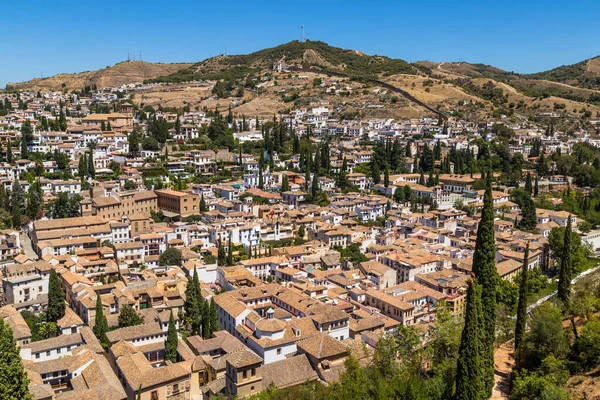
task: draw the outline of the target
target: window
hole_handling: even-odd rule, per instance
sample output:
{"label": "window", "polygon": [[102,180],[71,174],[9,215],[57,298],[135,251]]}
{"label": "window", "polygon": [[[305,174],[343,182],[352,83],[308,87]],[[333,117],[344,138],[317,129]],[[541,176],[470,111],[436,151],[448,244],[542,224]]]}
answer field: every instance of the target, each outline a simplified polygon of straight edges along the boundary
{"label": "window", "polygon": [[179,386],[178,384],[174,384],[173,387],[173,393],[178,393],[179,391]]}
{"label": "window", "polygon": [[159,396],[158,398],[158,392],[159,391],[155,390],[151,392],[151,400],[158,400]]}
{"label": "window", "polygon": [[247,370],[244,370],[242,374],[243,379],[247,379]]}
{"label": "window", "polygon": [[251,376],[255,376],[256,374],[256,368],[252,368],[251,372]]}
{"label": "window", "polygon": [[39,359],[40,357],[40,353],[36,353],[36,359]]}
{"label": "window", "polygon": [[277,355],[281,355],[281,348],[278,348],[277,351]]}
{"label": "window", "polygon": [[50,356],[50,351],[46,351],[46,356]]}

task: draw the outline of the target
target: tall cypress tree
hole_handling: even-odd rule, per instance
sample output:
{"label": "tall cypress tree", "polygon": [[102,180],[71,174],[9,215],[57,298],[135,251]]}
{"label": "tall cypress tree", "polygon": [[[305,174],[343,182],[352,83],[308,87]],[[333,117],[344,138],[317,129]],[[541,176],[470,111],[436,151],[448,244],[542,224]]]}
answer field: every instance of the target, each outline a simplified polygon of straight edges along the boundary
{"label": "tall cypress tree", "polygon": [[88,160],[88,167],[87,171],[89,175],[93,178],[95,178],[95,168],[94,161],[93,150],[90,150],[90,152]]}
{"label": "tall cypress tree", "polygon": [[104,316],[100,293],[97,294],[95,321],[95,324],[93,328],[93,332],[105,348],[108,346],[108,341],[106,337],[106,333],[108,330],[108,325],[107,318]]}
{"label": "tall cypress tree", "polygon": [[533,192],[533,188],[531,174],[528,173],[526,177],[525,186],[524,188],[531,196]]}
{"label": "tall cypress tree", "polygon": [[204,200],[204,196],[202,193],[200,203],[200,212],[207,212],[208,210],[205,199]]}
{"label": "tall cypress tree", "polygon": [[212,333],[210,321],[210,306],[208,302],[200,295],[201,312],[202,316],[202,337],[206,339],[212,337]]}
{"label": "tall cypress tree", "polygon": [[178,341],[176,329],[175,322],[172,311],[171,311],[169,320],[168,327],[167,337],[165,345],[165,361],[168,360],[174,363],[177,362],[177,347]]}
{"label": "tall cypress tree", "polygon": [[0,399],[11,400],[32,400],[32,395],[28,390],[28,386],[29,380],[21,362],[20,351],[16,345],[12,330],[9,326],[5,324],[3,319],[0,317]]}
{"label": "tall cypress tree", "polygon": [[233,264],[233,256],[232,251],[233,253],[232,237],[231,233],[229,234],[228,243],[227,260],[227,264],[228,266],[232,266]]}
{"label": "tall cypress tree", "polygon": [[475,281],[470,284],[467,294],[465,313],[465,324],[462,333],[459,351],[456,380],[456,400],[480,400],[488,399],[486,386],[485,359],[487,351],[485,343],[485,336],[484,327],[485,323],[484,312],[482,302],[482,286]]}
{"label": "tall cypress tree", "polygon": [[521,364],[520,357],[521,344],[522,344],[524,337],[526,328],[527,316],[527,289],[528,271],[529,249],[529,243],[527,243],[524,255],[524,259],[522,268],[518,302],[517,315],[515,330],[515,355],[517,368]]}
{"label": "tall cypress tree", "polygon": [[567,310],[570,302],[570,291],[572,276],[571,253],[571,238],[572,230],[571,215],[569,215],[567,226],[565,230],[563,241],[564,256],[561,258],[558,287],[558,297],[563,303],[564,309]]}
{"label": "tall cypress tree", "polygon": [[186,319],[189,321],[190,327],[190,333],[193,335],[199,334],[201,327],[201,321],[200,306],[198,302],[198,299],[200,295],[200,289],[197,269],[194,268],[193,278],[188,281],[185,292],[186,299],[184,305],[184,310],[186,315]]}
{"label": "tall cypress tree", "polygon": [[9,142],[7,146],[7,162],[10,164],[12,164],[13,160],[12,147],[10,141]]}
{"label": "tall cypress tree", "polygon": [[496,319],[496,296],[498,276],[495,261],[495,243],[492,189],[492,174],[490,169],[487,176],[486,187],[484,198],[484,203],[481,218],[478,225],[475,250],[473,258],[472,269],[476,279],[482,290],[483,322],[482,326],[484,334],[483,343],[485,349],[482,360],[482,370],[478,373],[482,375],[489,399],[494,383],[494,350]]}
{"label": "tall cypress tree", "polygon": [[211,333],[218,331],[218,323],[217,312],[216,303],[213,296],[212,298],[211,296],[209,315],[210,327]]}
{"label": "tall cypress tree", "polygon": [[535,178],[534,189],[533,196],[536,197],[538,196],[539,192],[539,181],[537,177]]}
{"label": "tall cypress tree", "polygon": [[46,315],[47,322],[56,322],[64,316],[66,306],[62,290],[60,278],[54,269],[51,269],[50,274],[49,280],[48,299],[48,307]]}

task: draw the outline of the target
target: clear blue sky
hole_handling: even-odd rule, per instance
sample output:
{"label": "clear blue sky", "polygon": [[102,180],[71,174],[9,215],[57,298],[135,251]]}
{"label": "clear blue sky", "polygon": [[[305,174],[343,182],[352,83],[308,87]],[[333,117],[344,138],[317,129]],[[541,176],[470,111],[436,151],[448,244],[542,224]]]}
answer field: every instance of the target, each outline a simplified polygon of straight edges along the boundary
{"label": "clear blue sky", "polygon": [[336,46],[413,61],[421,60],[481,62],[516,72],[535,72],[580,61],[600,53],[600,0],[464,1],[336,1],[204,1],[108,0],[96,1],[38,0],[22,1],[3,1],[0,15],[0,88],[10,81],[17,81],[64,72],[77,72],[101,68],[126,59],[128,50],[142,56],[144,60],[156,62],[177,62],[198,61],[221,53],[225,45],[229,54],[247,53],[300,38],[300,25],[304,25],[306,38],[313,40],[321,40]]}

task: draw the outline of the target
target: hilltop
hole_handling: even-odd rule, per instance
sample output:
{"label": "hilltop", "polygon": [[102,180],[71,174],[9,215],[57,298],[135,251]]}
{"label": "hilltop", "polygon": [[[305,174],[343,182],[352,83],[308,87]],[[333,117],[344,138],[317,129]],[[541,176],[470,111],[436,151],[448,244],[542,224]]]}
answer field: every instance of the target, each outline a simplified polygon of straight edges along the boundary
{"label": "hilltop", "polygon": [[142,82],[146,80],[173,73],[183,68],[187,68],[191,64],[172,64],[152,63],[141,61],[125,61],[103,69],[95,71],[89,71],[78,73],[69,73],[59,74],[45,78],[37,78],[24,82],[7,84],[7,89],[34,90],[60,90],[64,89],[73,90],[78,90],[82,89],[86,86],[91,86],[95,85],[99,88]]}
{"label": "hilltop", "polygon": [[283,59],[286,65],[300,67],[318,67],[325,70],[335,72],[343,72],[355,75],[373,77],[383,74],[387,75],[398,74],[418,74],[423,67],[418,65],[413,65],[403,60],[376,55],[370,56],[360,51],[344,49],[332,46],[320,41],[307,41],[303,42],[294,41],[278,46],[257,51],[249,54],[239,55],[223,55],[211,58],[192,65],[173,74],[153,79],[154,82],[169,82],[173,83],[201,79],[222,79],[239,78],[250,73],[255,73],[261,70],[272,68],[273,64]]}

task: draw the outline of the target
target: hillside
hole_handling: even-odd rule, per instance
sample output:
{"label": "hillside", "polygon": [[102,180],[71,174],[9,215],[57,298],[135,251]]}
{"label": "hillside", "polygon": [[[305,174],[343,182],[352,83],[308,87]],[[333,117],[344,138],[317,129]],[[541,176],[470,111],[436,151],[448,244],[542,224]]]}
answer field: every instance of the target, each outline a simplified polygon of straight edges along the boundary
{"label": "hillside", "polygon": [[273,64],[285,57],[285,65],[303,67],[312,67],[316,66],[326,70],[343,72],[361,76],[375,77],[380,75],[405,74],[418,74],[423,67],[412,65],[401,59],[394,59],[383,56],[370,56],[355,50],[348,50],[331,46],[323,42],[308,40],[304,42],[294,41],[278,46],[243,55],[216,56],[169,75],[151,80],[157,82],[169,82],[173,83],[201,79],[238,79],[249,73],[272,68]]}
{"label": "hillside", "polygon": [[110,67],[95,71],[89,71],[78,73],[67,73],[45,78],[36,78],[29,81],[17,83],[9,83],[6,89],[55,90],[79,90],[87,86],[91,86],[95,85],[99,88],[142,82],[146,80],[173,73],[183,68],[187,68],[191,64],[173,64],[151,63],[140,61],[128,61],[116,64]]}
{"label": "hillside", "polygon": [[600,90],[600,57],[595,57],[575,64],[563,66],[543,72],[533,74],[523,75],[529,79],[536,79],[552,81],[582,88],[593,89]]}
{"label": "hillside", "polygon": [[[546,99],[552,97],[582,103],[589,103],[600,107],[600,57],[579,63],[572,66],[565,66],[534,74],[521,74],[506,71],[489,65],[481,64],[445,62],[437,63],[422,61],[416,63],[431,69],[433,77],[449,80],[460,86],[470,85],[475,79],[488,79],[511,87],[525,97]],[[585,71],[581,69],[582,64],[586,66]],[[598,79],[598,83],[593,83]]]}

